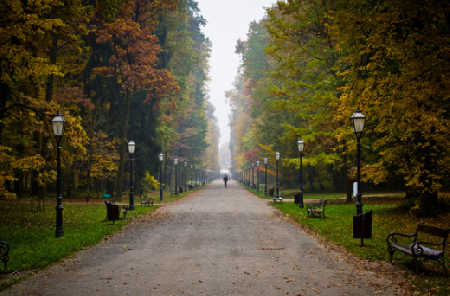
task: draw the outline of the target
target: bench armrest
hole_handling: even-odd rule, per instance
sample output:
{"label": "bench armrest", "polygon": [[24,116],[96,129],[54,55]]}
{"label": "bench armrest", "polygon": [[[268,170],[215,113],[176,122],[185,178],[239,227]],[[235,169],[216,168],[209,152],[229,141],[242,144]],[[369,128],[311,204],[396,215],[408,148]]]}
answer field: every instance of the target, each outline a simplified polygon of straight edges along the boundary
{"label": "bench armrest", "polygon": [[426,255],[431,256],[438,256],[444,252],[442,252],[438,250],[434,250],[426,247],[423,245],[434,245],[438,246],[443,244],[443,242],[438,243],[420,242],[416,242],[411,245],[411,251],[414,257],[420,257],[424,255],[424,251],[425,252],[429,253]]}
{"label": "bench armrest", "polygon": [[391,244],[396,244],[397,242],[397,238],[394,236],[409,237],[414,238],[414,242],[416,240],[417,236],[417,231],[414,233],[409,235],[400,233],[393,232],[388,235],[386,239],[389,246]]}
{"label": "bench armrest", "polygon": [[7,255],[8,255],[10,248],[9,249],[9,244],[5,241],[0,241],[0,253],[3,252]]}

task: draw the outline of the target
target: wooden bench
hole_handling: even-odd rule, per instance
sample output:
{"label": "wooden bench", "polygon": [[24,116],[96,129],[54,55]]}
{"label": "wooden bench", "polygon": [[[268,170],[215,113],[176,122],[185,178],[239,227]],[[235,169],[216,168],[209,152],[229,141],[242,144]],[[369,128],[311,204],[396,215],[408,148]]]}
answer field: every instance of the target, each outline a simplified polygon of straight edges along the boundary
{"label": "wooden bench", "polygon": [[5,241],[0,241],[0,260],[4,263],[5,269],[6,271],[7,269],[7,263],[9,260],[9,244]]}
{"label": "wooden bench", "polygon": [[273,202],[277,203],[275,202],[279,201],[281,204],[283,201],[282,197],[284,194],[284,192],[282,192],[280,193],[278,199],[275,195],[274,197],[275,192],[275,188],[270,188],[269,191],[269,197],[270,195],[273,199]]}
{"label": "wooden bench", "polygon": [[145,196],[142,193],[140,196],[141,202],[141,206],[144,205],[149,205],[153,206],[154,202],[154,199],[153,198],[149,198]]}
{"label": "wooden bench", "polygon": [[326,218],[325,213],[325,208],[327,201],[326,199],[321,199],[319,203],[317,204],[306,205],[306,206],[308,217],[321,217]]}
{"label": "wooden bench", "polygon": [[[390,255],[390,262],[392,263],[393,254],[398,250],[408,255],[413,257],[413,262],[418,263],[421,257],[421,261],[436,260],[442,265],[446,274],[448,274],[445,264],[444,257],[445,259],[445,245],[450,232],[450,228],[446,229],[439,228],[431,225],[425,225],[423,221],[417,225],[416,232],[410,235],[393,232],[388,235],[387,239],[388,249],[387,249]],[[438,243],[421,241],[424,235],[437,237]],[[398,237],[408,238],[410,241],[406,244],[402,244],[398,242]],[[432,249],[424,246],[424,245],[437,246]],[[412,238],[413,244],[409,244]],[[418,270],[419,266],[417,263],[417,270]]]}
{"label": "wooden bench", "polygon": [[126,219],[126,215],[128,210],[128,206],[127,205],[119,206],[121,205],[116,205],[109,201],[106,200],[104,201],[107,209],[107,215],[105,220],[113,221],[113,224],[115,224],[115,220],[119,220],[120,218],[120,213],[124,214],[123,215],[123,219]]}

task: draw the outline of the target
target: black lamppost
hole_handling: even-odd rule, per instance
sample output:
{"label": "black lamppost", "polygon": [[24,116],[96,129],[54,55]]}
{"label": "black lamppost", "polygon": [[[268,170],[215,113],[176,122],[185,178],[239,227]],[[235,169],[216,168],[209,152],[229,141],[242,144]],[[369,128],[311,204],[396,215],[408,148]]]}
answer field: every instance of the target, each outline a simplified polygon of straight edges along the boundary
{"label": "black lamppost", "polygon": [[133,184],[132,165],[132,155],[134,154],[135,150],[135,143],[134,141],[130,141],[128,144],[128,149],[130,156],[130,194],[129,209],[130,211],[134,211],[135,208],[134,203],[134,188]]}
{"label": "black lamppost", "polygon": [[257,164],[257,192],[259,192],[259,182],[260,184],[259,179],[260,175],[259,173],[259,169],[260,163],[258,159]]}
{"label": "black lamppost", "polygon": [[265,170],[265,183],[264,194],[266,195],[268,194],[267,189],[267,167],[268,161],[267,157],[264,158]]}
{"label": "black lamppost", "polygon": [[248,186],[250,185],[249,176],[250,176],[249,169],[249,165],[247,165],[246,168],[246,185]]}
{"label": "black lamppost", "polygon": [[163,199],[162,181],[162,165],[164,157],[163,153],[161,153],[159,154],[160,166],[160,201],[164,200]]}
{"label": "black lamppost", "polygon": [[203,186],[206,186],[206,167],[204,167],[203,170]]}
{"label": "black lamppost", "polygon": [[195,186],[198,187],[198,167],[196,164],[195,171],[195,180],[196,178],[195,182]]}
{"label": "black lamppost", "polygon": [[186,175],[187,161],[185,161],[184,164],[185,167],[184,178],[185,176],[184,180],[185,178],[184,182],[185,180],[184,185],[184,190],[186,193],[187,189],[187,180]]}
{"label": "black lamppost", "polygon": [[175,173],[175,195],[178,195],[178,189],[177,185],[178,187],[177,178],[177,172],[178,158],[176,158],[174,159]]}
{"label": "black lamppost", "polygon": [[303,199],[303,194],[302,175],[302,158],[304,150],[305,144],[305,142],[300,139],[297,143],[298,148],[300,155],[300,189],[299,196],[300,194],[299,203],[299,208],[304,208]]}
{"label": "black lamppost", "polygon": [[193,164],[191,164],[191,168],[190,183],[191,189],[193,189],[192,180],[192,174]]}
{"label": "black lamppost", "polygon": [[58,238],[64,236],[63,223],[63,209],[62,202],[61,177],[60,154],[61,147],[60,142],[64,134],[65,121],[62,115],[57,111],[57,115],[51,120],[52,127],[54,135],[57,141],[57,195],[56,218],[56,231],[55,235],[57,239]]}
{"label": "black lamppost", "polygon": [[251,187],[254,188],[255,185],[254,180],[254,163],[251,164],[252,178],[252,183]]}
{"label": "black lamppost", "polygon": [[277,150],[276,152],[276,197],[278,200],[279,196],[279,188],[278,171],[278,162],[280,158],[280,154]]}
{"label": "black lamppost", "polygon": [[361,201],[362,193],[361,195],[360,182],[360,138],[363,131],[366,119],[366,117],[358,108],[351,117],[351,119],[353,127],[353,132],[356,136],[357,140],[357,200],[356,205],[357,211],[357,215],[362,214],[362,207],[363,205]]}

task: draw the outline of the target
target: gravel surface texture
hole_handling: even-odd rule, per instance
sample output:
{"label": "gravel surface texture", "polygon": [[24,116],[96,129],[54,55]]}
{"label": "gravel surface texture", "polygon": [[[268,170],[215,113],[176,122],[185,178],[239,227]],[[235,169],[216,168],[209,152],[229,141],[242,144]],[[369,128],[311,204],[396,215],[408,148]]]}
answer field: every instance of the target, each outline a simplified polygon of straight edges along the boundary
{"label": "gravel surface texture", "polygon": [[6,290],[2,291],[0,295],[194,295],[376,295],[399,295],[403,294],[392,273],[386,273],[361,267],[362,263],[335,249],[324,245],[274,208],[230,180],[226,189],[222,181],[215,181],[200,191],[167,205],[142,219],[137,220],[112,237],[75,255],[61,263],[55,264]]}

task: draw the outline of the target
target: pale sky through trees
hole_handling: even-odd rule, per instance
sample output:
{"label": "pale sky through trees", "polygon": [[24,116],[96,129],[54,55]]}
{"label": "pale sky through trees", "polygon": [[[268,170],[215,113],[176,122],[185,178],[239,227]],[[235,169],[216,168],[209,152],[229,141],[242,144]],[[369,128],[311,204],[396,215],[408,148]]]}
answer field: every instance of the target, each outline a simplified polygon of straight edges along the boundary
{"label": "pale sky through trees", "polygon": [[200,12],[207,21],[207,25],[203,28],[203,32],[212,42],[212,52],[210,60],[210,75],[211,81],[208,83],[210,99],[216,109],[215,114],[218,120],[221,136],[219,141],[219,145],[230,140],[230,130],[228,124],[228,115],[230,111],[229,105],[225,103],[225,91],[233,88],[232,85],[235,79],[240,60],[240,56],[235,53],[236,41],[239,39],[246,40],[250,22],[254,20],[259,20],[263,18],[265,14],[264,7],[271,7],[277,0],[231,0],[227,1],[207,0],[198,0]]}

